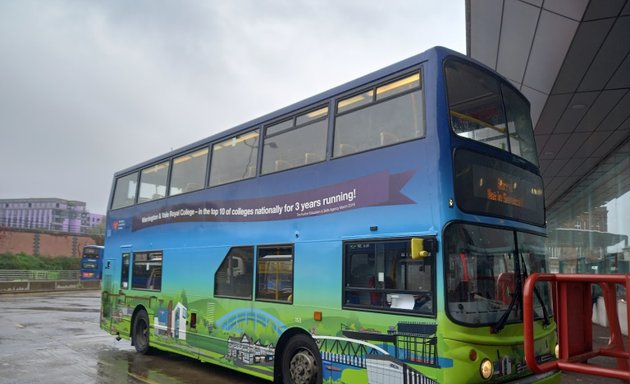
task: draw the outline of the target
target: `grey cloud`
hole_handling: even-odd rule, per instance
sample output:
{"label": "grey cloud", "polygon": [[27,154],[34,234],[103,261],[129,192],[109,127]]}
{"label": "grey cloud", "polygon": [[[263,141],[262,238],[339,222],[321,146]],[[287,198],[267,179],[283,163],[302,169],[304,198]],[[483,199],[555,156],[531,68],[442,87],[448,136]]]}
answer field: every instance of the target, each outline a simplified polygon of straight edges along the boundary
{"label": "grey cloud", "polygon": [[[256,0],[211,1],[121,0],[80,1],[76,0],[6,0],[0,2],[0,164],[0,197],[56,197],[86,201],[90,210],[103,213],[114,172],[289,104],[419,52],[433,45],[465,44],[463,0],[440,3],[412,1]],[[455,8],[459,19],[452,21]]]}

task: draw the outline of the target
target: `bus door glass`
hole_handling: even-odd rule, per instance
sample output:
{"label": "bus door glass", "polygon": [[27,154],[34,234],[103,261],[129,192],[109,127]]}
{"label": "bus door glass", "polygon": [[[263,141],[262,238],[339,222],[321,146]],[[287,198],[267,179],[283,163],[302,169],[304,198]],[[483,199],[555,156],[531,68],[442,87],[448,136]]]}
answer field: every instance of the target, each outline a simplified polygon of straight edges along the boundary
{"label": "bus door glass", "polygon": [[103,259],[103,266],[101,286],[101,322],[109,324],[108,328],[111,327],[112,314],[114,310],[113,306],[115,302],[114,292],[117,292],[117,287],[115,287],[116,275],[115,271],[116,259],[109,257]]}

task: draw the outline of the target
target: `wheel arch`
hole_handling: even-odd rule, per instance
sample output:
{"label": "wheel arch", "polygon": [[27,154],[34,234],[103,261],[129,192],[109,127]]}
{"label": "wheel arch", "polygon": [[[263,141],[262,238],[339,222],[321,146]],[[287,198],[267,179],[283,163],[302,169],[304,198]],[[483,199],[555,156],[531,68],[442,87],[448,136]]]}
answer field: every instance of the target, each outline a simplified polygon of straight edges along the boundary
{"label": "wheel arch", "polygon": [[286,330],[281,336],[277,343],[275,348],[274,361],[274,383],[278,384],[282,382],[282,358],[285,347],[289,340],[296,335],[301,334],[306,336],[312,339],[315,344],[317,344],[310,333],[301,328],[295,327]]}
{"label": "wheel arch", "polygon": [[150,319],[148,315],[148,312],[145,306],[141,305],[137,305],[132,315],[130,323],[129,332],[129,338],[131,342],[132,347],[134,344],[133,331],[135,320],[138,314],[142,311],[143,311],[147,314],[147,318],[149,318],[149,324],[148,324],[150,327]]}

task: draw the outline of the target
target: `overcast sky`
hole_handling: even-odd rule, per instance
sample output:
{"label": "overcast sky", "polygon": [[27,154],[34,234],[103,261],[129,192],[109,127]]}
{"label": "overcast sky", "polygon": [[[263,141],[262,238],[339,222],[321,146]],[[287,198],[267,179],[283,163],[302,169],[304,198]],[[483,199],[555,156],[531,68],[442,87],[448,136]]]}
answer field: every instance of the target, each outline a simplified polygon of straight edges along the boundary
{"label": "overcast sky", "polygon": [[465,53],[465,0],[432,1],[428,0],[206,0],[202,1],[116,0],[0,0],[0,198],[53,197],[87,202],[88,211],[105,214],[113,173],[298,101],[438,45]]}

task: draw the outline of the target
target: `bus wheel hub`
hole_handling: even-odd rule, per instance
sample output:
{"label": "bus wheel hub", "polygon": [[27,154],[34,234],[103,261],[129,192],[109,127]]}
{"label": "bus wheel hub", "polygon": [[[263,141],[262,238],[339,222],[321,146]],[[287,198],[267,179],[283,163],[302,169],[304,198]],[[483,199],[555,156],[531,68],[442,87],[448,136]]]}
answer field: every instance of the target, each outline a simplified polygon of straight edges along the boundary
{"label": "bus wheel hub", "polygon": [[291,378],[292,378],[294,383],[299,384],[306,384],[310,383],[316,369],[314,357],[310,353],[306,351],[301,351],[296,353],[291,360],[290,367]]}

